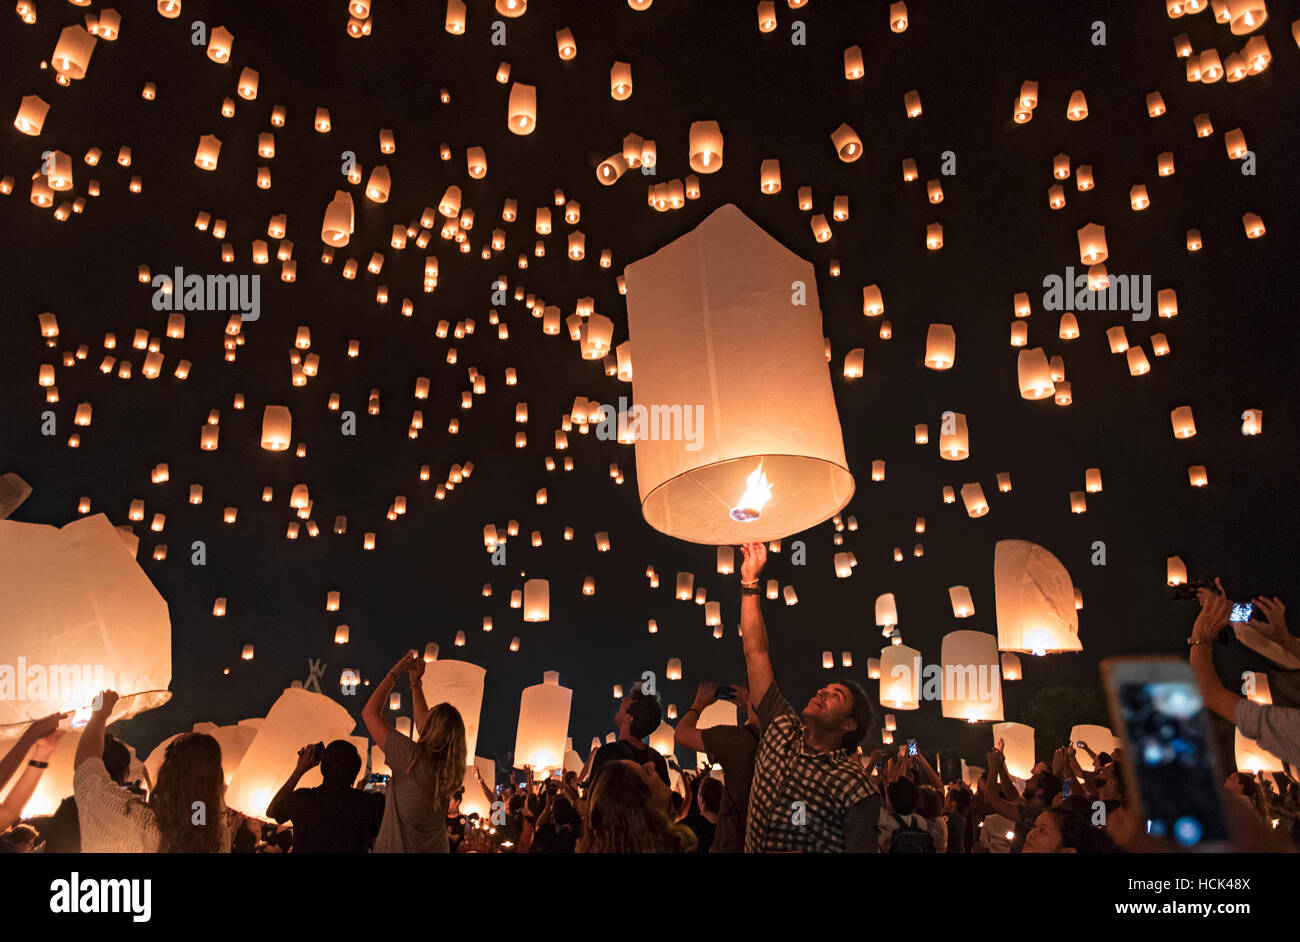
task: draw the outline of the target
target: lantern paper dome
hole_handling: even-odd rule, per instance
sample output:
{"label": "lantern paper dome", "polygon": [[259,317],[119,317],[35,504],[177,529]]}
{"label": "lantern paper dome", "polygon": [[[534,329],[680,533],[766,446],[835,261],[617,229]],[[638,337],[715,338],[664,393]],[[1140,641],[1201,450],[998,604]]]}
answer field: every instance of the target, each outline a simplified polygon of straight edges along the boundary
{"label": "lantern paper dome", "polygon": [[296,764],[298,750],[306,743],[331,741],[347,737],[357,723],[343,706],[325,695],[300,688],[285,689],[260,725],[260,729],[245,753],[226,790],[225,800],[227,805],[252,817],[266,819],[268,805],[281,785],[288,779]]}
{"label": "lantern paper dome", "polygon": [[1034,726],[1016,722],[999,722],[992,725],[992,743],[994,747],[1002,740],[1006,768],[1012,777],[1023,780],[1030,779],[1035,762]]}
{"label": "lantern paper dome", "polygon": [[475,664],[463,661],[439,659],[427,664],[422,681],[422,688],[427,705],[431,708],[440,703],[448,703],[458,711],[464,723],[467,755],[470,764],[474,761],[485,680],[485,669]]}
{"label": "lantern paper dome", "polygon": [[666,758],[672,757],[675,751],[674,728],[665,721],[661,721],[659,727],[651,733],[648,740],[650,748],[658,752]]}
{"label": "lantern paper dome", "polygon": [[1074,588],[1068,571],[1051,552],[1032,542],[1020,540],[1001,540],[995,546],[994,573],[999,650],[1037,654],[1082,651],[1082,645],[1078,637],[1078,617],[1074,602]]}
{"label": "lantern paper dome", "polygon": [[549,581],[541,579],[530,579],[525,582],[523,593],[523,619],[527,622],[541,622],[549,620]]}
{"label": "lantern paper dome", "polygon": [[0,592],[5,630],[0,633],[0,665],[69,665],[67,670],[49,677],[42,689],[28,688],[27,672],[13,678],[14,691],[0,701],[0,739],[18,738],[28,722],[55,712],[88,706],[101,689],[115,689],[121,696],[110,721],[128,718],[166,703],[171,698],[171,628],[167,604],[134,559],[134,552],[104,514],[78,519],[61,528],[0,519]]}
{"label": "lantern paper dome", "polygon": [[1237,771],[1252,774],[1259,772],[1286,772],[1281,759],[1261,746],[1257,741],[1247,738],[1239,728],[1234,730],[1234,760]]}
{"label": "lantern paper dome", "polygon": [[968,630],[958,630],[947,634],[942,638],[941,657],[943,674],[942,713],[944,717],[962,719],[971,722],[1003,719],[1000,661],[996,636],[991,634]]}
{"label": "lantern paper dome", "polygon": [[521,693],[520,708],[513,762],[516,768],[530,766],[535,770],[548,770],[562,768],[573,690],[559,685],[559,673],[555,671],[544,672],[543,683],[525,688]]}
{"label": "lantern paper dome", "polygon": [[[853,477],[848,469],[827,366],[813,268],[780,245],[731,204],[714,211],[698,228],[626,269],[629,332],[638,350],[633,401],[677,405],[682,420],[702,414],[702,428],[678,427],[675,438],[660,426],[636,441],[637,476],[644,517],[654,528],[687,541],[717,545],[771,540],[807,529],[841,510],[854,493]],[[807,305],[791,306],[791,281],[801,281],[808,289]],[[697,369],[682,369],[709,349],[716,353]],[[694,442],[685,439],[685,431],[694,431]]]}
{"label": "lantern paper dome", "polygon": [[893,710],[919,710],[919,694],[921,686],[921,653],[915,649],[900,644],[883,647],[879,660],[879,702],[883,708]]}
{"label": "lantern paper dome", "polygon": [[[1069,743],[1076,746],[1079,741],[1085,742],[1093,754],[1099,755],[1104,752],[1113,754],[1116,748],[1120,746],[1120,742],[1108,727],[1090,724],[1077,724],[1072,727],[1069,736]],[[1083,749],[1077,749],[1075,755],[1081,769],[1086,772],[1092,772],[1097,770],[1092,758]]]}

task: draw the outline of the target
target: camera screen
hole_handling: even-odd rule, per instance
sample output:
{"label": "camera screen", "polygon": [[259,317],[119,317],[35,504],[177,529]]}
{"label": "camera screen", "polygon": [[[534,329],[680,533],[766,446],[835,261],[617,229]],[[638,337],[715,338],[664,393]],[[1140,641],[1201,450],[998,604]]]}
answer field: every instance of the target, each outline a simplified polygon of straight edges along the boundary
{"label": "camera screen", "polygon": [[1230,618],[1230,622],[1245,622],[1249,621],[1253,613],[1253,603],[1233,603],[1233,606]]}
{"label": "camera screen", "polygon": [[1171,838],[1187,848],[1204,841],[1226,840],[1227,833],[1208,752],[1209,748],[1203,702],[1195,686],[1187,681],[1121,685],[1120,700],[1133,754],[1131,758],[1146,815],[1148,834]]}

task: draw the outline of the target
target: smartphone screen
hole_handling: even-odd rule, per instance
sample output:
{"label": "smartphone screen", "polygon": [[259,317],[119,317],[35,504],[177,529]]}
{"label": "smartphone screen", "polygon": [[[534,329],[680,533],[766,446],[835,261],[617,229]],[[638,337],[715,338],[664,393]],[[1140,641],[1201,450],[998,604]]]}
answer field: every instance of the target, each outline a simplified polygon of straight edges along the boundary
{"label": "smartphone screen", "polygon": [[1209,753],[1209,742],[1203,702],[1193,681],[1127,682],[1119,685],[1118,697],[1132,750],[1132,763],[1146,816],[1148,832],[1154,836],[1171,838],[1184,847],[1193,847],[1205,841],[1225,841],[1229,835],[1216,789],[1216,783]]}
{"label": "smartphone screen", "polygon": [[907,753],[909,756],[913,756],[917,755],[917,745],[915,739],[909,739],[907,745]]}
{"label": "smartphone screen", "polygon": [[1061,795],[1065,798],[1069,798],[1071,794],[1071,780],[1067,778],[1062,781]]}
{"label": "smartphone screen", "polygon": [[1246,622],[1250,620],[1253,614],[1253,603],[1233,603],[1232,611],[1230,617],[1230,622]]}
{"label": "smartphone screen", "polygon": [[716,697],[721,700],[731,700],[735,698],[735,691],[729,687],[720,687],[716,690]]}

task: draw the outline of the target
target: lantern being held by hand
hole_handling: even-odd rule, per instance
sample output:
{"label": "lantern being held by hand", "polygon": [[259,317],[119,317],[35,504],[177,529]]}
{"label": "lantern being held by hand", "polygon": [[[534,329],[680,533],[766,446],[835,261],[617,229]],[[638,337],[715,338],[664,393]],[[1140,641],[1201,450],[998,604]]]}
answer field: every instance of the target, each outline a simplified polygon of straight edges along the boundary
{"label": "lantern being held by hand", "polygon": [[[715,211],[695,230],[626,269],[629,332],[637,348],[633,401],[672,404],[652,417],[681,423],[676,429],[636,429],[637,477],[645,520],[658,530],[688,541],[717,545],[776,539],[807,528],[837,513],[854,493],[828,371],[812,266],[791,254],[731,204]],[[791,282],[812,294],[792,300]],[[714,351],[711,359],[685,369],[704,351]]]}

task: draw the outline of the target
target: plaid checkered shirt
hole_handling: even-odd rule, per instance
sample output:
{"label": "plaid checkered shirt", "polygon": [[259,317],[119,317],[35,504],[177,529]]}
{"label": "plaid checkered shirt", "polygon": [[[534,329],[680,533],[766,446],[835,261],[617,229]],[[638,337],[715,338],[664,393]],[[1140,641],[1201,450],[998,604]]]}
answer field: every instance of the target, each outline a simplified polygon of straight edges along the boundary
{"label": "plaid checkered shirt", "polygon": [[773,682],[757,709],[763,732],[756,758],[749,806],[744,849],[746,853],[797,851],[814,853],[845,852],[844,820],[852,806],[878,792],[856,754],[844,747],[816,754],[805,745],[805,724]]}

